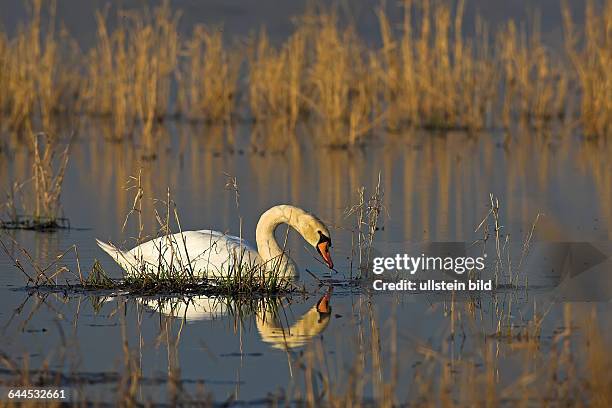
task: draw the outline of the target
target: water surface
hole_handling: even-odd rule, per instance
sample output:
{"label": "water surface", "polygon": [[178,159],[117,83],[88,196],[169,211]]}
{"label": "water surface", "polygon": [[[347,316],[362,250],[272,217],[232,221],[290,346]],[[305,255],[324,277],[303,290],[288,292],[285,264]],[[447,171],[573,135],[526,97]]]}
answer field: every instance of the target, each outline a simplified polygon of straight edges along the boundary
{"label": "water surface", "polygon": [[[76,243],[81,267],[86,271],[97,258],[112,276],[121,276],[118,267],[95,244],[95,237],[130,246],[137,231],[133,218],[122,231],[123,221],[132,204],[133,190],[126,190],[128,177],[142,171],[145,232],[155,232],[152,197],[165,198],[168,186],[177,206],[184,229],[210,228],[238,234],[241,218],[244,238],[254,242],[254,229],[260,214],[272,205],[289,202],[314,212],[330,226],[333,239],[333,256],[340,275],[330,275],[306,248],[298,234],[290,234],[289,247],[302,272],[307,268],[321,279],[342,279],[350,275],[351,235],[356,220],[345,215],[346,208],[357,201],[357,189],[363,185],[371,195],[380,175],[385,210],[375,240],[376,253],[388,256],[428,242],[449,241],[473,242],[483,234],[474,230],[489,210],[489,193],[499,197],[504,231],[519,247],[540,212],[534,242],[573,241],[610,242],[610,147],[602,142],[587,141],[570,134],[484,134],[411,132],[377,139],[366,147],[346,150],[322,148],[304,137],[281,155],[253,149],[248,125],[237,129],[236,145],[221,143],[214,128],[173,125],[169,126],[156,161],[143,161],[130,143],[108,143],[92,127],[80,132],[73,146],[62,197],[63,208],[74,229],[49,233],[16,230],[8,233],[39,260],[47,260]],[[25,278],[4,254],[0,259],[0,320],[2,324],[2,352],[16,359],[28,358],[30,367],[40,367],[49,359],[52,370],[92,377],[93,390],[108,401],[118,385],[113,376],[124,368],[124,339],[146,378],[140,392],[144,399],[165,400],[170,367],[175,367],[188,392],[196,394],[201,380],[217,402],[230,398],[242,401],[261,402],[280,390],[298,390],[306,386],[300,363],[310,346],[322,353],[339,383],[372,335],[373,326],[380,330],[385,357],[392,326],[396,327],[402,366],[400,378],[410,381],[413,365],[424,357],[416,351],[421,344],[450,351],[457,359],[474,356],[497,327],[496,309],[501,302],[511,309],[511,324],[521,328],[533,314],[533,307],[550,309],[542,332],[541,347],[546,351],[565,315],[566,303],[558,282],[537,267],[524,272],[532,284],[517,290],[500,289],[494,300],[488,292],[454,299],[476,305],[475,325],[459,319],[454,330],[463,334],[449,343],[450,296],[421,293],[411,294],[373,293],[368,287],[336,287],[331,298],[331,313],[319,314],[315,304],[327,290],[308,274],[301,273],[308,293],[277,300],[271,310],[259,302],[239,314],[234,303],[221,299],[173,300],[159,308],[160,299],[117,296],[103,300],[76,294],[24,292]],[[4,187],[27,173],[28,155],[26,147],[15,142],[4,155],[0,167]],[[500,382],[511,382],[522,362],[499,340],[503,373]],[[587,311],[594,305],[605,317],[610,304],[605,292],[596,299],[582,298],[573,308]],[[587,272],[582,285],[596,289],[608,284],[600,270]],[[234,192],[226,188],[228,174],[236,177],[239,188],[239,207]],[[69,254],[63,262],[75,270],[75,258]],[[295,337],[283,338],[283,328]]]}

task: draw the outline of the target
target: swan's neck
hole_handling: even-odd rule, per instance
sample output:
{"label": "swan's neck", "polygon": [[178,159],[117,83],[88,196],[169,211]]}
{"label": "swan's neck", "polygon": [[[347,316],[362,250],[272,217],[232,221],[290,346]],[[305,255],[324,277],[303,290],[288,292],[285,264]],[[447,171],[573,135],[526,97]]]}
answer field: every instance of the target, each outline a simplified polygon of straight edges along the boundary
{"label": "swan's neck", "polygon": [[301,227],[298,222],[298,218],[307,212],[296,207],[285,205],[280,205],[271,208],[262,214],[256,228],[256,240],[258,252],[266,264],[266,268],[275,268],[279,266],[281,271],[285,271],[293,275],[297,275],[297,268],[294,262],[284,250],[279,245],[274,235],[276,228],[281,224],[287,224],[294,228],[302,235]]}

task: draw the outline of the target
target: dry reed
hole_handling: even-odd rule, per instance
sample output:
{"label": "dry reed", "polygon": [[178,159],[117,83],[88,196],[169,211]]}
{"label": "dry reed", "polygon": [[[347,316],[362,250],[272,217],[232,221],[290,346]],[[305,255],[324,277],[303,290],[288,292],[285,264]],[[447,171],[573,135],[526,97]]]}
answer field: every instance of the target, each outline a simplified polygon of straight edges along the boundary
{"label": "dry reed", "polygon": [[[404,4],[404,20],[400,39],[396,39],[386,16],[382,10],[378,12],[383,42],[380,58],[382,68],[380,72],[384,86],[385,101],[389,109],[388,125],[394,129],[406,123],[427,128],[464,128],[476,130],[487,127],[487,115],[495,98],[497,79],[495,61],[489,48],[488,31],[483,22],[477,18],[476,38],[466,41],[462,35],[464,1],[459,1],[454,18],[448,5],[443,3],[423,2],[417,7],[407,0]],[[420,26],[414,27],[414,16],[417,12],[420,17]]]}
{"label": "dry reed", "polygon": [[565,29],[565,44],[567,52],[575,70],[580,85],[581,121],[584,133],[588,136],[597,136],[610,135],[612,131],[612,76],[610,65],[612,58],[612,36],[610,32],[612,25],[612,1],[605,0],[599,9],[593,1],[589,0],[586,4],[585,27],[581,39],[577,36],[581,34],[576,32],[569,9],[564,2],[562,9]]}
{"label": "dry reed", "polygon": [[505,126],[509,127],[513,120],[518,117],[522,122],[541,128],[556,118],[563,118],[567,109],[567,96],[569,79],[567,69],[560,64],[559,57],[552,54],[541,42],[540,37],[539,26],[536,22],[528,35],[524,28],[521,32],[514,21],[510,21],[505,28],[499,32],[497,41],[499,45],[501,63],[503,67],[503,77],[504,91],[502,113],[502,119]]}
{"label": "dry reed", "polygon": [[[55,3],[52,1],[44,14],[41,0],[34,0],[29,6],[29,21],[19,29],[14,38],[9,38],[4,34],[0,34],[0,113],[8,128],[29,133],[32,129],[32,120],[36,119],[38,125],[47,130],[52,131],[52,119],[55,114],[66,111],[70,112],[76,109],[76,98],[81,87],[81,80],[78,72],[79,66],[75,64],[79,54],[75,43],[64,30],[57,31],[55,23]],[[46,26],[46,31],[42,30]]]}
{"label": "dry reed", "polygon": [[0,228],[11,229],[30,229],[47,230],[59,228],[69,228],[69,221],[62,216],[61,202],[60,200],[66,168],[68,164],[70,144],[60,150],[58,138],[45,133],[32,133],[28,138],[33,157],[32,164],[32,177],[28,180],[14,183],[12,189],[7,195],[7,201],[4,205],[8,217],[4,220],[0,218]]}
{"label": "dry reed", "polygon": [[[10,128],[28,130],[34,118],[47,130],[52,130],[52,116],[59,112],[110,115],[114,129],[113,139],[121,140],[137,132],[142,137],[143,157],[155,157],[155,123],[174,113],[195,120],[228,123],[241,117],[238,112],[247,111],[258,123],[273,119],[281,137],[294,137],[297,124],[302,120],[314,121],[325,145],[351,146],[382,125],[393,130],[408,126],[435,129],[459,128],[475,131],[501,125],[509,127],[517,121],[541,129],[570,114],[569,109],[578,98],[583,133],[592,137],[609,135],[612,113],[610,91],[610,38],[608,30],[612,20],[612,0],[605,0],[601,6],[587,2],[585,30],[578,30],[564,5],[565,48],[554,52],[541,41],[537,16],[529,30],[511,20],[492,32],[481,18],[476,18],[473,38],[464,37],[464,0],[453,7],[443,2],[403,2],[404,19],[399,28],[392,27],[384,8],[377,10],[382,48],[365,45],[352,21],[344,21],[335,9],[318,8],[297,19],[294,33],[280,45],[272,45],[264,29],[245,46],[227,46],[220,29],[197,26],[185,40],[179,36],[179,13],[171,11],[168,1],[153,9],[119,11],[117,28],[109,32],[105,10],[96,14],[98,40],[84,59],[65,31],[56,29],[53,5],[43,9],[41,0],[34,0],[28,23],[12,38],[0,32],[0,115]],[[570,86],[577,77],[576,89]]]}
{"label": "dry reed", "polygon": [[281,118],[286,121],[287,129],[294,129],[301,113],[304,102],[301,98],[304,92],[305,39],[306,35],[303,29],[298,29],[287,41],[280,50],[276,50],[269,42],[266,31],[262,30],[256,42],[252,45],[249,60],[249,76],[248,80],[250,109],[254,119],[259,122],[271,119]]}
{"label": "dry reed", "polygon": [[184,49],[185,60],[179,73],[179,100],[178,105],[181,111],[192,119],[203,119],[209,122],[230,122],[234,107],[239,67],[241,62],[239,53],[226,50],[223,41],[222,31],[218,29],[210,30],[203,26],[199,25],[194,28],[192,36],[187,42]]}
{"label": "dry reed", "polygon": [[171,85],[177,65],[180,44],[177,28],[180,13],[172,13],[168,2],[164,2],[151,12],[147,9],[142,13],[134,11],[121,11],[117,17],[118,27],[111,33],[107,30],[106,13],[96,12],[97,28],[97,45],[89,53],[86,64],[88,75],[88,81],[82,98],[87,112],[104,115],[109,115],[114,126],[112,139],[119,140],[132,135],[139,128],[144,158],[155,158],[155,124],[167,115],[170,102]]}
{"label": "dry reed", "polygon": [[367,196],[365,187],[363,186],[358,189],[358,202],[345,210],[345,218],[355,217],[355,226],[352,232],[352,239],[350,265],[350,279],[353,279],[353,263],[356,263],[357,274],[355,279],[367,278],[369,273],[375,235],[379,229],[380,219],[385,210],[383,202],[384,191],[381,185],[381,176],[379,172],[377,183],[371,196]]}

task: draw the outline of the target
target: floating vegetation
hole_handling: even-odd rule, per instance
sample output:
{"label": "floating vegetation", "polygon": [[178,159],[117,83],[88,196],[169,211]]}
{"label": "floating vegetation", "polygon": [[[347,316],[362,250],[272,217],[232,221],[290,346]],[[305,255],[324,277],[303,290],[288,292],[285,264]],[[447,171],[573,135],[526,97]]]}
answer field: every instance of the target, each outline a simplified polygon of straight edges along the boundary
{"label": "floating vegetation", "polygon": [[70,229],[70,223],[68,219],[63,217],[56,218],[58,217],[51,218],[19,215],[16,215],[7,220],[0,220],[0,229],[4,229],[8,230],[15,229],[45,231],[51,231],[59,229]]}
{"label": "floating vegetation", "polygon": [[37,284],[29,285],[26,289],[42,293],[49,292],[68,294],[82,293],[109,296],[119,294],[126,296],[170,296],[174,295],[189,296],[226,296],[234,298],[257,298],[263,296],[274,296],[287,295],[302,291],[286,280],[259,279],[247,278],[238,279],[178,278],[165,278],[152,275],[144,275],[136,277],[111,278],[104,273],[94,272],[99,265],[95,264],[91,271],[83,281],[73,280],[62,283],[48,283],[46,278]]}
{"label": "floating vegetation", "polygon": [[29,134],[28,141],[33,154],[32,169],[32,178],[23,182],[15,182],[7,194],[7,200],[0,209],[4,210],[0,214],[0,229],[19,229],[42,230],[48,231],[65,228],[70,228],[69,220],[62,216],[60,197],[66,169],[68,164],[70,144],[60,151],[58,147],[57,137],[44,133]]}

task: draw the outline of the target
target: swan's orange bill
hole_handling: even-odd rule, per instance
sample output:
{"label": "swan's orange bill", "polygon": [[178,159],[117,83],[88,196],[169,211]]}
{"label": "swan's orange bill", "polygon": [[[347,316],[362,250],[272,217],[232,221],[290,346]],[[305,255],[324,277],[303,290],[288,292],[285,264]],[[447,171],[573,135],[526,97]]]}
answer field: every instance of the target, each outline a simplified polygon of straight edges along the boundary
{"label": "swan's orange bill", "polygon": [[331,269],[332,269],[334,265],[329,251],[329,243],[327,242],[322,242],[318,244],[318,248],[321,255],[327,266]]}

